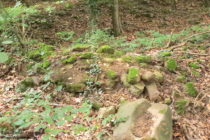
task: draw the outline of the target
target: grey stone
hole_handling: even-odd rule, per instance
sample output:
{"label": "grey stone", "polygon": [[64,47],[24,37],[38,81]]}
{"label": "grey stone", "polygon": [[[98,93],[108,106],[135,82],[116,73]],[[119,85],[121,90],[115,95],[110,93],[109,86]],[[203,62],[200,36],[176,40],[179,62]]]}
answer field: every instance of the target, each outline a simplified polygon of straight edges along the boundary
{"label": "grey stone", "polygon": [[[156,104],[150,103],[146,100],[144,99],[140,99],[135,101],[126,103],[121,105],[117,114],[116,113],[116,118],[118,119],[122,118],[126,118],[126,121],[119,124],[115,129],[113,135],[112,140],[172,140],[172,116],[170,108],[166,105],[162,104]],[[146,114],[149,114],[151,118],[152,123],[148,126],[147,125],[148,129],[147,133],[141,133],[145,135],[139,136],[134,135],[134,129],[138,119],[142,117],[146,116]],[[146,124],[148,120],[143,120],[141,121],[145,121]],[[142,129],[137,129],[138,132]]]}
{"label": "grey stone", "polygon": [[104,107],[99,109],[98,116],[100,118],[105,118],[112,114],[115,114],[116,110],[117,109],[113,106],[109,106],[111,107]]}
{"label": "grey stone", "polygon": [[152,100],[153,101],[158,99],[160,94],[160,93],[155,82],[153,82],[146,85],[146,90],[151,101]]}

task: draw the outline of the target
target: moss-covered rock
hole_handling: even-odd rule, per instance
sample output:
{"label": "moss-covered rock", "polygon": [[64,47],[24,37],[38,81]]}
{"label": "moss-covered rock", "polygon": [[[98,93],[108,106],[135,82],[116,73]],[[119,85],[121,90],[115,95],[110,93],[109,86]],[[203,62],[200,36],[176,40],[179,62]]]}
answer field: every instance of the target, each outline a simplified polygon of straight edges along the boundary
{"label": "moss-covered rock", "polygon": [[153,72],[155,81],[161,83],[164,81],[164,75],[159,71],[154,70],[156,71]]}
{"label": "moss-covered rock", "polygon": [[140,81],[139,70],[138,68],[132,67],[130,68],[129,68],[127,76],[127,82],[130,84],[135,84],[139,82]]}
{"label": "moss-covered rock", "polygon": [[121,78],[121,81],[125,87],[129,87],[130,85],[127,80],[127,74],[122,74],[120,78]]}
{"label": "moss-covered rock", "polygon": [[95,55],[91,52],[85,52],[87,53],[82,53],[80,56],[81,59],[92,59],[94,56]]}
{"label": "moss-covered rock", "polygon": [[78,59],[74,56],[72,56],[68,58],[61,61],[65,64],[72,64],[76,62],[77,60]]}
{"label": "moss-covered rock", "polygon": [[122,59],[124,62],[130,63],[134,62],[135,58],[131,56],[123,56]]}
{"label": "moss-covered rock", "polygon": [[115,71],[109,70],[106,72],[106,77],[109,79],[115,79],[119,76],[118,75]]}
{"label": "moss-covered rock", "polygon": [[66,84],[66,91],[72,93],[79,93],[84,91],[85,85],[86,84],[80,83],[74,83],[72,84]]}
{"label": "moss-covered rock", "polygon": [[142,82],[131,86],[130,86],[129,90],[131,94],[133,94],[137,96],[141,95],[143,93],[145,86],[146,85]]}
{"label": "moss-covered rock", "polygon": [[28,57],[33,60],[36,61],[40,61],[47,57],[48,56],[52,55],[52,54],[54,50],[54,46],[49,45],[42,43],[37,44],[40,46],[40,47],[34,50],[29,51],[28,53]]}
{"label": "moss-covered rock", "polygon": [[110,54],[114,54],[115,50],[111,47],[108,45],[103,45],[105,46],[101,46],[97,51],[99,53]]}
{"label": "moss-covered rock", "polygon": [[77,44],[72,47],[72,51],[74,51],[81,52],[89,49],[90,47],[90,45],[84,44]]}
{"label": "moss-covered rock", "polygon": [[187,94],[193,97],[196,97],[198,93],[198,92],[193,83],[192,82],[188,82],[187,84],[186,82],[184,89],[185,87],[185,91],[187,92]]}
{"label": "moss-covered rock", "polygon": [[138,63],[151,63],[152,61],[152,60],[151,56],[145,55],[138,55],[140,56],[136,56],[135,58]]}

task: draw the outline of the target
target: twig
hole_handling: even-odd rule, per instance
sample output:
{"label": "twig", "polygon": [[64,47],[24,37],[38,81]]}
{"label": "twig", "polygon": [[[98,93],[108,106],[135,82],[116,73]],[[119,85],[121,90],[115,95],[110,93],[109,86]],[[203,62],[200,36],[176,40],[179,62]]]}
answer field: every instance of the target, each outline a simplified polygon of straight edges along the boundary
{"label": "twig", "polygon": [[165,47],[166,48],[168,48],[170,46],[173,34],[174,30],[173,30],[170,35],[169,41],[168,42]]}
{"label": "twig", "polygon": [[188,41],[192,38],[196,36],[198,36],[204,34],[210,33],[210,30],[208,30],[208,31],[194,34],[188,37],[183,39],[184,40]]}
{"label": "twig", "polygon": [[165,47],[166,48],[172,49],[170,50],[173,51],[175,49],[185,45],[190,39],[196,36],[198,36],[204,34],[210,33],[210,31],[205,31],[207,32],[203,32],[195,34],[194,34],[186,38],[182,39],[182,42],[176,45],[170,47],[170,44]]}

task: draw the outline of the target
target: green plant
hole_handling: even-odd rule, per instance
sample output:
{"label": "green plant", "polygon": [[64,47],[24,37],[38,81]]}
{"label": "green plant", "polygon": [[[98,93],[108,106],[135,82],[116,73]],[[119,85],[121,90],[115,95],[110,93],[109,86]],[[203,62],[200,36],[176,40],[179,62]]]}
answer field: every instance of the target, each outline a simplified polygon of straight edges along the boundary
{"label": "green plant", "polygon": [[165,63],[166,68],[170,71],[173,72],[175,71],[177,67],[177,63],[175,59],[169,58],[171,59],[168,59]]}
{"label": "green plant", "polygon": [[76,62],[77,61],[77,57],[73,56],[72,56],[68,58],[61,61],[65,64],[72,64]]}
{"label": "green plant", "polygon": [[91,64],[90,67],[89,73],[92,75],[96,75],[100,73],[101,73],[101,69],[99,65],[97,64]]}
{"label": "green plant", "polygon": [[5,63],[9,60],[9,56],[8,53],[2,52],[0,52],[0,63]]}
{"label": "green plant", "polygon": [[55,34],[59,37],[59,39],[64,41],[68,41],[72,40],[73,36],[74,36],[74,32],[72,31],[70,32],[59,32]]}
{"label": "green plant", "polygon": [[98,49],[97,50],[98,53],[113,54],[114,54],[115,50],[111,47],[108,45],[104,45],[102,46]]}
{"label": "green plant", "polygon": [[199,69],[200,67],[198,63],[193,62],[189,62],[188,65],[193,68],[195,69]]}
{"label": "green plant", "polygon": [[185,84],[185,90],[187,93],[189,95],[193,97],[196,97],[198,93],[198,92],[193,83],[191,82],[189,82]]}
{"label": "green plant", "polygon": [[[0,41],[1,41],[0,44],[5,45],[9,45],[13,44],[22,46],[22,47],[26,46],[24,44],[26,34],[27,34],[27,25],[24,21],[32,15],[38,13],[38,11],[33,7],[26,7],[20,4],[22,3],[18,2],[17,2],[15,6],[13,7],[4,8],[1,2],[0,4]],[[19,30],[19,28],[25,28],[26,30]],[[2,39],[2,42],[1,40]]]}
{"label": "green plant", "polygon": [[175,106],[177,113],[181,115],[184,114],[186,108],[188,103],[190,102],[186,99],[181,99],[179,100],[178,100],[175,102]]}

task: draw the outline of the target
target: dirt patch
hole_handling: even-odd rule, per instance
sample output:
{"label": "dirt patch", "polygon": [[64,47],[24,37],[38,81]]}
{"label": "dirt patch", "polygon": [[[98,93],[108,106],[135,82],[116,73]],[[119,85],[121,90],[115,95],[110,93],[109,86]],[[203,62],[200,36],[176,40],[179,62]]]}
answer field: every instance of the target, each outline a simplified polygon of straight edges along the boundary
{"label": "dirt patch", "polygon": [[150,131],[151,126],[153,125],[152,114],[148,112],[147,112],[142,116],[141,116],[137,119],[135,124],[133,128],[132,129],[133,134],[137,137],[142,137],[148,135],[148,134]]}

